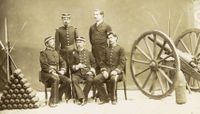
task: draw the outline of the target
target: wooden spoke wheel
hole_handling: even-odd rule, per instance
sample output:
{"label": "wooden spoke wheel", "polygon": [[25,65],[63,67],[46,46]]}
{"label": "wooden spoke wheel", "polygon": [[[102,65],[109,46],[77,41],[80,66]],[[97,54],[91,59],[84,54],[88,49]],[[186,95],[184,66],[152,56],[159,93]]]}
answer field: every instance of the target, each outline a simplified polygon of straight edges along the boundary
{"label": "wooden spoke wheel", "polygon": [[151,98],[156,99],[160,99],[165,97],[169,95],[174,89],[174,82],[175,74],[179,69],[180,71],[180,64],[179,60],[175,47],[172,42],[167,35],[159,31],[153,30],[154,31],[149,31],[144,33],[134,42],[131,53],[130,64],[131,69],[132,77],[137,86],[142,92],[142,93]]}
{"label": "wooden spoke wheel", "polygon": [[[185,69],[182,68],[182,70],[184,73],[189,86],[190,86],[191,90],[196,91],[200,91],[200,72],[199,74],[200,68],[200,29],[194,28],[190,29],[189,29],[184,32],[176,39],[175,44],[177,48],[178,49],[185,53],[187,53],[189,57],[192,57],[193,62],[196,66],[196,68],[194,67],[189,68]],[[191,71],[197,72],[195,74],[191,73]],[[188,64],[189,66],[187,67],[190,67],[190,65]],[[183,63],[182,61],[181,64]],[[191,70],[186,70],[189,69]]]}

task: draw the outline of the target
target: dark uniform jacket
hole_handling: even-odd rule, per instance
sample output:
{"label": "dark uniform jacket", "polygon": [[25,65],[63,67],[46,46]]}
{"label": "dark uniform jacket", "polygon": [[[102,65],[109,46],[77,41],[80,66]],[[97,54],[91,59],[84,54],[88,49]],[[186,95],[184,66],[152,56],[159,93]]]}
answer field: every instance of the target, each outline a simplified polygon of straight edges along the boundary
{"label": "dark uniform jacket", "polygon": [[90,41],[92,45],[102,45],[107,46],[107,32],[110,32],[112,30],[110,26],[104,22],[100,23],[97,27],[96,24],[94,24],[90,27],[89,34]]}
{"label": "dark uniform jacket", "polygon": [[[73,52],[73,56],[72,54],[73,58],[73,67],[72,65],[73,73],[75,73],[77,75],[85,75],[88,71],[92,71],[94,74],[95,72],[90,69],[94,68],[93,69],[96,67],[95,60],[91,52],[90,52],[86,49],[81,50],[83,51],[74,50]],[[87,66],[86,67],[86,68],[81,69],[77,70],[74,68],[74,65],[79,65],[77,64],[81,63]]]}
{"label": "dark uniform jacket", "polygon": [[90,27],[89,32],[89,36],[90,42],[92,46],[92,52],[96,60],[98,67],[99,65],[99,61],[101,60],[101,56],[104,52],[106,47],[107,47],[107,33],[113,30],[111,28],[110,26],[111,25],[109,25],[104,22],[103,22],[97,26],[95,25],[97,24],[94,24]]}
{"label": "dark uniform jacket", "polygon": [[48,49],[49,48],[45,49],[46,50],[40,52],[40,59],[41,71],[42,75],[41,77],[41,81],[45,81],[48,80],[48,76],[45,76],[46,73],[46,75],[51,74],[52,71],[55,70],[57,71],[61,69],[65,70],[66,68],[66,64],[64,60],[63,60],[61,56],[59,56],[58,52],[56,50]]}
{"label": "dark uniform jacket", "polygon": [[102,71],[105,70],[109,72],[113,70],[115,70],[119,73],[123,71],[125,67],[125,64],[126,60],[124,48],[123,48],[119,45],[117,45],[113,47],[107,47],[103,56],[103,61],[101,61],[100,66]]}
{"label": "dark uniform jacket", "polygon": [[[55,47],[57,51],[65,51],[65,49],[68,50],[68,48],[74,48],[75,39],[78,37],[78,33],[76,29],[77,28],[72,27],[74,26],[63,27],[65,26],[61,27],[58,29],[56,29],[55,38]],[[71,46],[73,47],[70,47]]]}

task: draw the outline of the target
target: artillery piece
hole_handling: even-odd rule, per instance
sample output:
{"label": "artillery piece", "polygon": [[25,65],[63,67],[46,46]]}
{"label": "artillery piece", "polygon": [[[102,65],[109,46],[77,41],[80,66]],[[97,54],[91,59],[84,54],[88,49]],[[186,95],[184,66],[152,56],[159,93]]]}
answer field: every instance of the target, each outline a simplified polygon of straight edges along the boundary
{"label": "artillery piece", "polygon": [[[169,95],[173,92],[174,88],[174,82],[176,79],[176,73],[181,70],[182,70],[192,90],[199,90],[200,86],[196,87],[195,88],[194,83],[190,83],[191,80],[197,82],[198,86],[200,79],[199,67],[198,69],[200,58],[199,50],[200,40],[200,29],[189,29],[177,38],[174,44],[168,36],[164,33],[156,30],[148,31],[142,34],[134,43],[132,48],[130,61],[132,61],[130,65],[131,69],[132,77],[137,86],[142,92],[142,93],[151,98],[156,99],[160,99],[165,97]],[[194,38],[190,37],[194,35]]]}
{"label": "artillery piece", "polygon": [[[195,91],[199,91],[200,89],[200,78],[199,73],[197,74],[195,74],[196,70],[198,72],[200,71],[199,67],[200,65],[200,52],[199,48],[200,42],[200,29],[192,28],[193,29],[189,29],[182,33],[175,41],[175,45],[177,48],[178,49],[185,53],[188,53],[192,58],[192,62],[191,60],[190,66],[185,66],[189,64],[183,64],[185,63],[181,62],[181,68],[191,89],[191,90]],[[192,71],[194,71],[195,69],[195,72]]]}

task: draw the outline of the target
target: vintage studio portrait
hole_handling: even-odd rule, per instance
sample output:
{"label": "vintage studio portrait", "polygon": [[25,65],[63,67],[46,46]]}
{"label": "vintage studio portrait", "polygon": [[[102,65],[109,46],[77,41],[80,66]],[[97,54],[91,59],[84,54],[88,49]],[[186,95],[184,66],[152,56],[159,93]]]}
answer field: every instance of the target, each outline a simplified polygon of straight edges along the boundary
{"label": "vintage studio portrait", "polygon": [[200,99],[200,0],[0,0],[0,114],[105,114],[200,114],[200,107],[199,103]]}

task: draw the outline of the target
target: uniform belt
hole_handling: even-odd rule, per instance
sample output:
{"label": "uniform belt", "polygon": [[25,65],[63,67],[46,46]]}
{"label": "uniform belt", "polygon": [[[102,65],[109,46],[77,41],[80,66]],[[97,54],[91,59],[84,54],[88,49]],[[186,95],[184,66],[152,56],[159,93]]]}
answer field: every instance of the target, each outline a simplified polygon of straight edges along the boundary
{"label": "uniform belt", "polygon": [[72,45],[65,45],[65,48],[70,48],[68,49],[73,48],[74,48],[74,47],[73,43]]}
{"label": "uniform belt", "polygon": [[66,51],[74,50],[74,45],[67,45],[65,46],[64,46],[63,50],[68,50]]}
{"label": "uniform belt", "polygon": [[115,68],[117,66],[115,65],[106,65],[111,68]]}
{"label": "uniform belt", "polygon": [[115,65],[109,64],[106,66],[113,67]]}
{"label": "uniform belt", "polygon": [[62,47],[60,51],[62,52],[60,53],[64,53],[68,52],[73,51],[75,47],[73,46],[75,45],[68,45],[70,46],[66,46]]}

